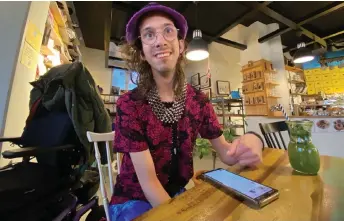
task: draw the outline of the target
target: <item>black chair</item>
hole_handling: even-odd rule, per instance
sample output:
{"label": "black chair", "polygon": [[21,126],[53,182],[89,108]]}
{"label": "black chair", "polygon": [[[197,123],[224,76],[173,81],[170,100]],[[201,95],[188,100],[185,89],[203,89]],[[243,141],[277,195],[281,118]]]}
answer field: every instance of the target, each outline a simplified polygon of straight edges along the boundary
{"label": "black chair", "polygon": [[277,139],[276,133],[280,134],[279,135],[279,137],[284,149],[287,150],[287,147],[281,133],[283,131],[287,131],[290,137],[289,129],[285,121],[280,121],[278,122],[269,123],[263,124],[259,123],[259,126],[262,133],[264,137],[268,147],[271,148],[282,149],[282,147],[280,143],[278,137]]}

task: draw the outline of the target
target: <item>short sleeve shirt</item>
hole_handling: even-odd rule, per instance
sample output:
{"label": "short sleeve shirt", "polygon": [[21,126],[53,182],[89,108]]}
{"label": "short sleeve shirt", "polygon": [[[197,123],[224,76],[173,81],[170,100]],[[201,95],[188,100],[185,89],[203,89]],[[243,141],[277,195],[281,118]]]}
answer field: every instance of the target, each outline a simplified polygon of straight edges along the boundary
{"label": "short sleeve shirt", "polygon": [[[123,157],[119,176],[118,174],[113,194],[111,204],[116,204],[123,203],[129,200],[142,200],[147,201],[139,182],[132,162],[129,153],[143,151],[148,149],[152,155],[157,177],[167,192],[170,192],[167,187],[171,177],[172,152],[173,144],[172,127],[159,120],[152,110],[147,100],[138,95],[138,90],[135,89],[123,95],[117,100],[117,111],[115,125],[115,134],[114,151],[123,153]],[[182,188],[189,182],[193,175],[193,149],[198,133],[202,138],[211,139],[215,139],[222,135],[222,130],[212,105],[206,95],[193,87],[187,84],[187,92],[184,111],[176,127],[178,138],[179,151],[177,164],[179,173],[173,176],[177,176],[176,185]]]}

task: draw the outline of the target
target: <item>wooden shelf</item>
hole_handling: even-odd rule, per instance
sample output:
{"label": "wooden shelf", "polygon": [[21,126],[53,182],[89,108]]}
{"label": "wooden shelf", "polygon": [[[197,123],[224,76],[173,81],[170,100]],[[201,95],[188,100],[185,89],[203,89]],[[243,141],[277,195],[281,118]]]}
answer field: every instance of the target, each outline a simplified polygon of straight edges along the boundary
{"label": "wooden shelf", "polygon": [[276,96],[269,96],[266,98],[276,98],[277,99],[282,97]]}
{"label": "wooden shelf", "polygon": [[310,107],[325,106],[333,106],[335,105],[325,104],[327,105],[323,104],[311,104],[307,105],[299,105],[299,107]]}
{"label": "wooden shelf", "polygon": [[60,52],[60,57],[64,64],[65,63],[71,63],[71,62],[65,54],[61,53]]}
{"label": "wooden shelf", "polygon": [[50,4],[50,8],[53,16],[54,18],[54,19],[58,25],[58,26],[62,27],[66,27],[65,22],[66,24],[67,19],[65,18],[64,17],[59,8],[58,7],[57,3],[55,2],[51,2]]}
{"label": "wooden shelf", "polygon": [[243,93],[244,95],[249,94],[257,93],[262,92],[266,92],[264,90],[260,90],[258,91],[252,91]]}
{"label": "wooden shelf", "polygon": [[242,99],[220,99],[222,98],[218,99],[220,98],[215,99],[217,98],[211,100],[212,103],[223,103],[221,102],[228,103],[241,103],[242,101]]}
{"label": "wooden shelf", "polygon": [[59,33],[58,35],[52,27],[51,31],[50,38],[54,40],[54,44],[62,47],[63,46],[63,42],[60,36],[59,37]]}
{"label": "wooden shelf", "polygon": [[279,84],[275,82],[265,82],[265,84],[273,85],[278,86]]}
{"label": "wooden shelf", "polygon": [[289,80],[289,83],[305,83],[305,81],[297,80]]}
{"label": "wooden shelf", "polygon": [[263,104],[244,104],[244,106],[255,106],[262,105],[260,106],[267,105],[266,103],[261,103]]}
{"label": "wooden shelf", "polygon": [[259,80],[264,80],[264,78],[255,78],[257,79],[247,80],[242,82],[242,83],[246,83],[253,82]]}
{"label": "wooden shelf", "polygon": [[51,49],[44,45],[42,45],[40,50],[41,54],[48,56],[49,55],[54,55],[53,51]]}
{"label": "wooden shelf", "polygon": [[104,104],[116,104],[116,102],[104,102]]}
{"label": "wooden shelf", "polygon": [[59,27],[59,31],[61,35],[62,40],[65,44],[70,45],[71,43],[67,29],[68,28],[63,27]]}
{"label": "wooden shelf", "polygon": [[217,114],[218,117],[242,117],[245,115],[237,114],[223,114],[225,115],[221,114]]}
{"label": "wooden shelf", "polygon": [[303,69],[302,69],[295,67],[287,66],[286,64],[285,69],[285,70],[293,72],[303,72]]}

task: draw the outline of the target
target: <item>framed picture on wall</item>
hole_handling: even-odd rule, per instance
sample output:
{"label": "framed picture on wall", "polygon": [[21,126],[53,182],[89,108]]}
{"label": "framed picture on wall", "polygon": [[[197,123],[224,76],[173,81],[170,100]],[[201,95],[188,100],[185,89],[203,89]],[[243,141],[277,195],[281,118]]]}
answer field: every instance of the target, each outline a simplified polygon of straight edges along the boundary
{"label": "framed picture on wall", "polygon": [[228,81],[221,81],[219,80],[215,83],[217,83],[217,91],[218,95],[229,95],[230,91],[230,82]]}
{"label": "framed picture on wall", "polygon": [[212,93],[211,88],[204,88],[200,90],[202,91],[202,92],[206,94],[209,100],[211,100],[212,96]]}
{"label": "framed picture on wall", "polygon": [[211,78],[210,78],[206,75],[204,75],[200,77],[200,88],[204,88],[211,87]]}
{"label": "framed picture on wall", "polygon": [[196,74],[191,76],[191,85],[194,86],[199,86],[200,84],[200,73],[198,73]]}

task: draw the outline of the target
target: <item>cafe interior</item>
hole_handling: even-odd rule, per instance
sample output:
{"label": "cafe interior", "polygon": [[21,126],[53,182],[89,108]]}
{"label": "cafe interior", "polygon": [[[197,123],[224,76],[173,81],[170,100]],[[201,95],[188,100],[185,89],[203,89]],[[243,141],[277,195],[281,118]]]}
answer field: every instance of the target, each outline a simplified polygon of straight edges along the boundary
{"label": "cafe interior", "polygon": [[[208,141],[198,137],[194,145],[193,158],[194,175],[186,186],[186,192],[151,210],[134,220],[196,220],[251,220],[344,221],[344,176],[340,175],[344,167],[344,19],[344,1],[338,1],[213,1],[161,1],[160,4],[173,8],[184,16],[188,23],[186,58],[184,69],[187,82],[207,96],[214,109],[227,141],[231,142],[245,133],[253,131],[261,136],[264,141],[261,164],[253,168],[246,168],[239,165],[229,166],[223,163]],[[2,72],[0,76],[0,116],[0,153],[0,220],[96,220],[91,213],[101,208],[109,221],[107,209],[116,179],[121,169],[121,154],[114,152],[111,146],[113,141],[118,98],[137,86],[134,79],[140,75],[128,68],[120,51],[127,22],[133,14],[149,3],[144,1],[109,1],[105,2],[85,1],[0,2],[0,48]],[[72,188],[58,195],[59,206],[54,213],[54,217],[47,218],[51,207],[45,206],[43,214],[42,207],[22,210],[27,205],[34,205],[28,193],[35,192],[37,188],[20,180],[47,179],[52,183],[63,178],[56,179],[50,172],[29,172],[38,164],[51,166],[52,158],[41,160],[49,155],[43,143],[32,143],[41,147],[33,147],[19,142],[28,136],[43,139],[50,130],[45,128],[30,130],[27,122],[34,118],[32,112],[36,107],[32,100],[41,81],[54,67],[81,62],[91,75],[91,80],[82,83],[93,85],[97,91],[92,99],[99,100],[110,120],[111,131],[97,131],[90,126],[82,133],[93,155],[93,169],[86,169],[88,182],[83,179],[79,187],[89,188],[87,197],[79,197]],[[251,185],[262,185],[278,192],[277,198],[254,207],[250,203],[252,198],[244,191]],[[237,175],[239,188],[220,181],[213,182],[199,178],[201,174],[221,168]],[[67,146],[56,147],[55,153],[70,153]],[[52,198],[45,189],[43,201]],[[50,122],[43,125],[57,130]],[[70,118],[74,119],[76,113],[70,113]],[[46,93],[44,86],[40,93]]]}

